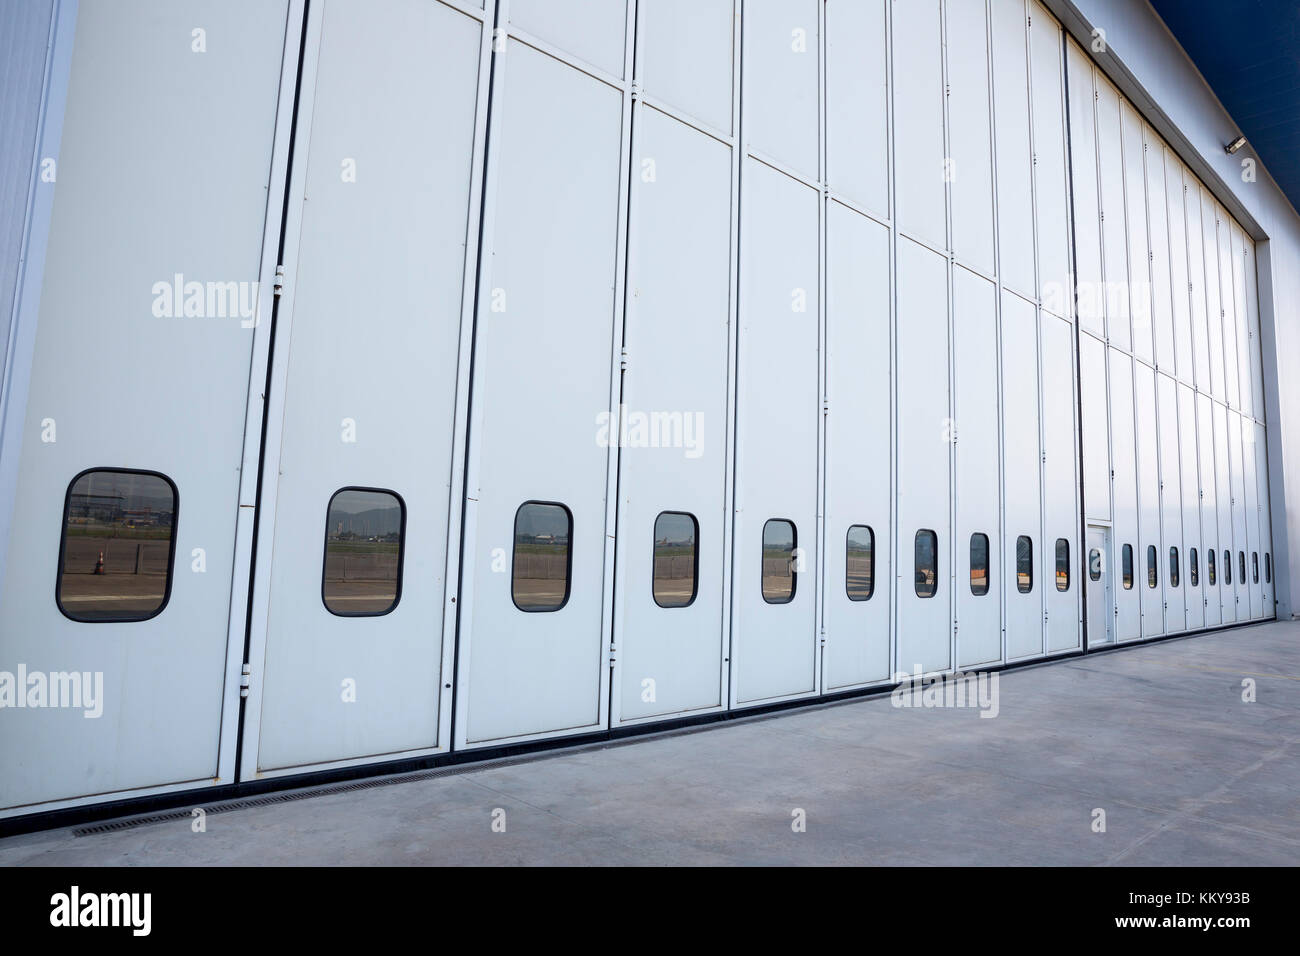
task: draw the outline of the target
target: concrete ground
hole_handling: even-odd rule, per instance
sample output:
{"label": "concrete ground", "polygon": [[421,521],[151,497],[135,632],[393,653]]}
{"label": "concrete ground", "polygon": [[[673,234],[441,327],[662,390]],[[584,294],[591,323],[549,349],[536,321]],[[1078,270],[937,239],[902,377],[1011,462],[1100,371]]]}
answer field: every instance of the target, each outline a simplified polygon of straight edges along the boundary
{"label": "concrete ground", "polygon": [[[204,833],[193,833],[189,817],[88,837],[61,830],[0,839],[0,865],[520,864],[585,865],[740,864],[821,864],[1296,865],[1300,855],[1300,622],[1243,628],[1014,671],[1000,676],[997,717],[981,718],[977,709],[896,708],[885,696],[477,767],[355,791],[217,813],[210,806]],[[1255,702],[1243,702],[1245,680],[1254,681]],[[796,833],[797,810],[802,810],[807,828]],[[1093,832],[1102,810],[1106,832]]]}

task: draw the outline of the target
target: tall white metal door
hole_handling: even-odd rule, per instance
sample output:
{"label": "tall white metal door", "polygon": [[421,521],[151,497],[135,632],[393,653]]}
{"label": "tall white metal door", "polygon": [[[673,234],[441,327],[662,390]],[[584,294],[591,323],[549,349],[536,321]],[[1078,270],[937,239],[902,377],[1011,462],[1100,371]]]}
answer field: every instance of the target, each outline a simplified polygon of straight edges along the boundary
{"label": "tall white metal door", "polygon": [[436,0],[388,0],[365,4],[328,0],[310,10],[302,95],[286,248],[286,292],[280,313],[264,501],[263,577],[254,620],[253,685],[246,746],[257,751],[244,765],[264,774],[310,765],[447,747],[451,695],[448,615],[454,614],[454,580],[448,581],[448,542],[459,500],[459,431],[468,379],[467,274],[471,275],[478,217],[471,212],[482,138],[479,95],[485,73],[484,23]]}
{"label": "tall white metal door", "polygon": [[[605,727],[609,672],[607,653],[614,530],[608,507],[617,447],[624,439],[616,395],[621,238],[626,140],[623,88],[580,68],[580,63],[603,62],[622,68],[623,35],[603,16],[586,20],[572,7],[526,3],[514,8],[525,34],[504,36],[495,60],[466,483],[463,584],[460,596],[456,745],[466,747]],[[558,49],[548,52],[528,42],[543,31]]]}
{"label": "tall white metal door", "polygon": [[[49,102],[50,124],[63,115],[54,181],[39,186],[54,193],[41,284],[27,278],[21,315],[35,317],[26,404],[7,422],[5,455],[17,455],[15,495],[0,599],[0,665],[23,706],[11,697],[0,718],[0,812],[146,788],[232,782],[243,607],[231,594],[238,581],[237,543],[242,543],[240,495],[250,374],[258,326],[269,317],[270,289],[261,270],[271,178],[284,50],[299,26],[288,27],[288,4],[246,0],[185,4],[145,0],[130,4],[61,4],[59,36],[71,33],[74,53],[64,101]],[[190,49],[195,24],[202,24],[211,45],[203,56]]]}

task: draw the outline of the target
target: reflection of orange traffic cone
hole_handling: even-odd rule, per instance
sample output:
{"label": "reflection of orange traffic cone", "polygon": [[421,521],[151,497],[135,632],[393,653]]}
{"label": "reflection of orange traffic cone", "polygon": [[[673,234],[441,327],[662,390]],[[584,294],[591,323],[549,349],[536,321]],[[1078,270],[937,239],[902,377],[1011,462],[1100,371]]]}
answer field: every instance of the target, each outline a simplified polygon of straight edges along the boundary
{"label": "reflection of orange traffic cone", "polygon": [[104,554],[102,550],[99,550],[95,568],[93,574],[100,575],[104,574]]}

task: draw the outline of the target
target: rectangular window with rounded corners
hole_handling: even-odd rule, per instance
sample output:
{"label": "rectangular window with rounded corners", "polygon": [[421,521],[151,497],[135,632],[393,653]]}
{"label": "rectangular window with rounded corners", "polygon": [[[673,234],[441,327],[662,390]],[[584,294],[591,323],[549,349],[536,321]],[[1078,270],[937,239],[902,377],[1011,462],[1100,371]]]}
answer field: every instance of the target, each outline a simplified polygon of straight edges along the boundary
{"label": "rectangular window with rounded corners", "polygon": [[1198,549],[1194,547],[1190,549],[1189,558],[1189,583],[1191,587],[1195,587],[1199,585],[1199,556]]}
{"label": "rectangular window with rounded corners", "polygon": [[55,602],[65,616],[78,622],[139,622],[153,617],[162,612],[170,597],[174,564],[178,493],[171,479],[157,472],[102,467],[81,472],[71,480],[65,496]]}
{"label": "rectangular window with rounded corners", "polygon": [[1180,586],[1180,573],[1178,548],[1175,546],[1169,548],[1169,583],[1171,588],[1176,588]]}
{"label": "rectangular window with rounded corners", "polygon": [[572,558],[571,545],[573,525],[571,511],[564,505],[550,502],[528,501],[520,506],[515,516],[512,564],[512,600],[519,610],[527,612],[550,612],[559,610],[566,604],[570,593]]}
{"label": "rectangular window with rounded corners", "polygon": [[1265,583],[1271,583],[1271,553],[1265,553]]}
{"label": "rectangular window with rounded corners", "polygon": [[1217,582],[1216,557],[1216,551],[1211,549],[1206,552],[1208,584],[1211,586],[1215,586]]}
{"label": "rectangular window with rounded corners", "polygon": [[874,530],[867,525],[853,525],[848,529],[846,537],[846,589],[848,598],[852,601],[865,601],[871,598],[874,592]]}
{"label": "rectangular window with rounded corners", "polygon": [[690,513],[665,511],[659,514],[654,524],[652,596],[656,604],[664,608],[688,607],[695,600],[698,584],[698,521]]}
{"label": "rectangular window with rounded corners", "polygon": [[1253,551],[1251,556],[1252,576],[1252,583],[1259,583],[1259,569],[1258,552]]}
{"label": "rectangular window with rounded corners", "polygon": [[791,521],[780,519],[770,519],[764,525],[762,539],[761,591],[764,600],[772,605],[792,602],[796,589],[796,559],[797,535],[795,526]]}
{"label": "rectangular window with rounded corners", "polygon": [[918,597],[931,598],[936,594],[938,577],[937,535],[933,530],[923,529],[916,532],[914,546],[914,562],[915,566],[914,581],[915,591]]}
{"label": "rectangular window with rounded corners", "polygon": [[1149,545],[1147,551],[1147,582],[1149,588],[1156,588],[1158,584],[1158,577],[1157,552],[1154,545]]}
{"label": "rectangular window with rounded corners", "polygon": [[328,503],[325,535],[322,583],[322,599],[326,608],[335,615],[348,617],[379,616],[392,612],[400,600],[406,511],[403,500],[395,492],[377,488],[346,487],[336,491]]}
{"label": "rectangular window with rounded corners", "polygon": [[1238,580],[1240,584],[1245,584],[1247,580],[1247,576],[1245,555],[1244,551],[1239,551],[1239,571]]}
{"label": "rectangular window with rounded corners", "polygon": [[1056,587],[1058,591],[1063,592],[1068,591],[1070,582],[1069,541],[1063,538],[1057,538],[1055,545],[1055,559],[1056,563],[1055,570]]}
{"label": "rectangular window with rounded corners", "polygon": [[1132,589],[1134,585],[1134,559],[1132,546],[1129,544],[1124,544],[1122,548],[1122,585],[1125,590]]}
{"label": "rectangular window with rounded corners", "polygon": [[987,594],[989,590],[989,539],[987,535],[982,533],[972,533],[970,540],[970,585],[971,593],[978,596]]}
{"label": "rectangular window with rounded corners", "polygon": [[1089,579],[1095,582],[1100,580],[1102,568],[1102,559],[1100,551],[1094,548],[1089,551],[1089,563],[1088,567]]}
{"label": "rectangular window with rounded corners", "polygon": [[1033,586],[1033,550],[1032,541],[1029,536],[1022,535],[1017,538],[1016,551],[1017,570],[1016,575],[1017,590],[1021,593],[1031,593]]}
{"label": "rectangular window with rounded corners", "polygon": [[1232,585],[1232,567],[1230,550],[1223,550],[1223,567],[1224,585]]}

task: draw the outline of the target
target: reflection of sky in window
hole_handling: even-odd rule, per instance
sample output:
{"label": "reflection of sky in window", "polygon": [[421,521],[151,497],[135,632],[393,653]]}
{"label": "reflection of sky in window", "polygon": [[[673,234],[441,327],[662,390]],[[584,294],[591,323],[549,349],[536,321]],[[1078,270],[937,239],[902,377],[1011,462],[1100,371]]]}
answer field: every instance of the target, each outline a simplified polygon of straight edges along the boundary
{"label": "reflection of sky in window", "polygon": [[852,526],[849,530],[847,537],[847,549],[851,551],[858,551],[869,552],[872,547],[872,541],[873,535],[870,529],[864,526]]}
{"label": "reflection of sky in window", "polygon": [[766,523],[763,534],[763,548],[771,548],[792,549],[794,545],[794,527],[790,522],[782,520],[773,520]]}
{"label": "reflection of sky in window", "polygon": [[936,536],[934,532],[926,531],[917,532],[915,543],[915,550],[917,562],[924,565],[928,565],[933,562],[936,545]]}
{"label": "reflection of sky in window", "polygon": [[695,544],[695,522],[689,515],[682,513],[663,513],[657,518],[655,526],[655,542],[666,542],[670,544]]}
{"label": "reflection of sky in window", "polygon": [[78,479],[72,491],[73,496],[103,496],[123,499],[121,507],[130,510],[147,508],[159,511],[171,511],[174,505],[171,487],[162,479],[156,476],[133,473],[100,471],[87,474]]}
{"label": "reflection of sky in window", "polygon": [[525,505],[520,509],[516,521],[516,534],[531,536],[545,535],[558,536],[567,536],[570,531],[568,513],[562,508],[555,505]]}

